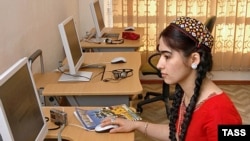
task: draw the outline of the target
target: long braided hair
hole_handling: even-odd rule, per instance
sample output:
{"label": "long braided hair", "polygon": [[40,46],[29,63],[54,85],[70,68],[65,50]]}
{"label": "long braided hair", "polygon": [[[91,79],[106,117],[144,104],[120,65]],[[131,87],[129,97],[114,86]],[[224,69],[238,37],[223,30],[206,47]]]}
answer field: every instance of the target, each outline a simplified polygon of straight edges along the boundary
{"label": "long braided hair", "polygon": [[[207,72],[211,71],[213,62],[211,52],[211,48],[213,44],[213,38],[210,33],[199,21],[192,19],[188,17],[183,17],[196,23],[199,22],[199,27],[200,25],[204,27],[204,31],[201,31],[204,35],[209,34],[209,40],[202,37],[195,37],[183,27],[179,25],[181,19],[177,20],[172,23],[161,32],[160,37],[163,38],[164,43],[172,49],[183,53],[184,57],[188,57],[195,52],[199,53],[200,57],[201,58],[196,70],[197,72],[195,83],[194,93],[192,97],[188,106],[187,106],[183,121],[181,125],[181,129],[180,134],[178,137],[180,141],[184,141],[189,124],[192,118],[192,115],[195,109],[198,98],[200,94],[200,90],[203,80],[206,76]],[[176,84],[174,97],[171,109],[170,110],[170,121],[169,125],[170,129],[170,133],[169,137],[172,141],[176,141],[176,131],[177,133],[176,124],[177,120],[179,117],[178,113],[182,100],[184,92],[179,84]]]}

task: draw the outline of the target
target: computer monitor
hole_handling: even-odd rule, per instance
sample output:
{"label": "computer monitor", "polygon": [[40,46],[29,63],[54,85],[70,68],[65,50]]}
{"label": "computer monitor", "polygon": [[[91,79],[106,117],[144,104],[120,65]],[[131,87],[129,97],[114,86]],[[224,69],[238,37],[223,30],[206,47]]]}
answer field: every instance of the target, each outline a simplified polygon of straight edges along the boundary
{"label": "computer monitor", "polygon": [[72,16],[70,16],[58,25],[58,26],[62,41],[64,50],[65,52],[68,65],[69,69],[69,72],[65,73],[63,73],[59,80],[60,81],[89,81],[92,75],[92,72],[80,71],[79,70],[81,67],[83,63],[84,57],[78,36],[74,20]]}
{"label": "computer monitor", "polygon": [[0,75],[0,133],[2,137],[3,141],[40,141],[44,139],[47,134],[48,130],[44,115],[41,109],[41,104],[38,95],[30,68],[28,64],[28,60],[25,56],[25,58],[21,59],[8,69],[4,73]]}
{"label": "computer monitor", "polygon": [[90,5],[89,3],[91,13],[95,28],[96,32],[96,39],[97,41],[101,41],[102,35],[103,37],[105,25],[104,20],[102,13],[100,4],[99,0],[94,0],[90,2]]}

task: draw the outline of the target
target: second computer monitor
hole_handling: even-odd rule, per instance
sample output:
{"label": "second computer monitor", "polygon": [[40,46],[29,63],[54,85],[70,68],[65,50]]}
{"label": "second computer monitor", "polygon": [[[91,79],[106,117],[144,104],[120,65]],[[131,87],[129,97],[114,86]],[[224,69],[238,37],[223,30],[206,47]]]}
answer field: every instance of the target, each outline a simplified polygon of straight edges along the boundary
{"label": "second computer monitor", "polygon": [[58,25],[63,45],[64,50],[66,55],[67,63],[69,68],[69,72],[63,72],[63,73],[59,79],[59,81],[89,81],[92,75],[92,72],[79,71],[83,63],[84,58],[84,54],[80,45],[80,40],[79,40],[77,31],[75,25],[74,18],[71,16],[70,16]]}
{"label": "second computer monitor", "polygon": [[74,17],[70,16],[58,25],[62,41],[66,56],[69,68],[69,72],[71,75],[75,75],[81,66],[83,62],[83,58],[84,58],[80,44],[77,32],[75,27],[75,23],[73,18]]}

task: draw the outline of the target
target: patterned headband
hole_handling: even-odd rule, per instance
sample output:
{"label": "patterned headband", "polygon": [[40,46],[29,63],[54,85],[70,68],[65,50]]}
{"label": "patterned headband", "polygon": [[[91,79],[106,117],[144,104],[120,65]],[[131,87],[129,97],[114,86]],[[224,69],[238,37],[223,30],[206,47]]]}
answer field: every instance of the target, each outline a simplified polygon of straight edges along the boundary
{"label": "patterned headband", "polygon": [[213,37],[209,31],[208,30],[206,26],[199,21],[195,19],[188,17],[179,17],[170,24],[170,25],[175,27],[188,36],[197,43],[197,48],[198,48],[202,47],[200,45],[202,44],[206,46],[211,52],[211,50],[213,46]]}

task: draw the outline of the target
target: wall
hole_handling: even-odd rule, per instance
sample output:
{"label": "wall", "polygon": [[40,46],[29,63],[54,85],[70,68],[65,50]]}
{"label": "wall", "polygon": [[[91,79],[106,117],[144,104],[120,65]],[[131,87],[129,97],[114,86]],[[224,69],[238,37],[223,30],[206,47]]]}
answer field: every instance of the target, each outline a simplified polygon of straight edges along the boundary
{"label": "wall", "polygon": [[[1,16],[0,29],[1,32],[0,37],[0,74],[4,71],[18,60],[23,57],[31,55],[36,49],[42,48],[45,65],[45,70],[50,71],[56,68],[59,60],[61,60],[65,57],[57,25],[69,16],[73,15],[76,21],[77,25],[77,29],[80,30],[79,7],[79,1],[77,0],[14,0],[1,0],[0,11],[0,18]],[[34,71],[38,71],[40,69],[38,65],[34,64]]]}
{"label": "wall", "polygon": [[[34,0],[0,0],[1,3],[0,8],[0,17],[2,18],[0,24],[0,32],[1,30],[0,39],[0,74],[13,64],[18,60],[23,57],[31,55],[36,49],[42,49],[43,53],[45,67],[45,71],[50,71],[55,70],[57,66],[59,61],[65,57],[60,36],[57,25],[69,16],[73,16],[75,19],[79,37],[80,38],[84,37],[87,30],[88,31],[94,27],[93,21],[90,13],[89,6],[89,2],[92,0],[42,0],[38,1]],[[40,71],[40,65],[37,60],[33,65],[33,72],[36,72]],[[103,6],[103,0],[100,0],[100,1]]]}
{"label": "wall", "polygon": [[[0,74],[13,64],[18,60],[23,57],[31,55],[36,49],[42,49],[43,53],[45,67],[45,71],[50,71],[55,70],[58,64],[58,61],[62,60],[65,56],[62,45],[57,25],[69,16],[72,15],[74,16],[76,22],[76,26],[78,30],[79,36],[81,38],[85,35],[86,31],[88,31],[94,26],[92,18],[90,13],[89,6],[89,2],[92,0],[39,0],[41,1],[33,0],[0,0],[1,3],[0,8],[0,18],[1,16],[0,29],[1,32],[0,37]],[[226,72],[216,72],[214,78],[214,79],[219,80],[250,80],[249,72]],[[35,62],[33,66],[33,71],[36,72],[40,70],[39,63]],[[103,4],[103,0],[99,0]]]}
{"label": "wall", "polygon": [[80,23],[81,23],[80,27],[80,31],[79,35],[82,39],[85,36],[86,32],[90,30],[90,29],[94,27],[93,19],[92,19],[90,10],[89,6],[89,2],[93,1],[91,0],[79,0],[79,9]]}
{"label": "wall", "polygon": [[[89,3],[93,0],[79,0],[79,9],[80,25],[80,31],[79,35],[81,39],[82,38],[87,34],[85,33],[94,27],[94,25],[93,20],[91,16],[90,8],[89,7]],[[99,0],[101,5],[102,11],[103,14],[103,6],[104,0]],[[104,17],[106,16],[104,15],[103,15]]]}

